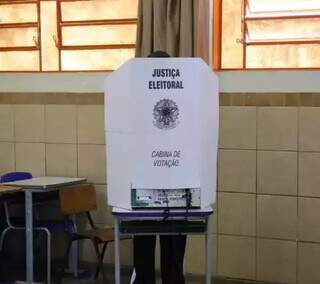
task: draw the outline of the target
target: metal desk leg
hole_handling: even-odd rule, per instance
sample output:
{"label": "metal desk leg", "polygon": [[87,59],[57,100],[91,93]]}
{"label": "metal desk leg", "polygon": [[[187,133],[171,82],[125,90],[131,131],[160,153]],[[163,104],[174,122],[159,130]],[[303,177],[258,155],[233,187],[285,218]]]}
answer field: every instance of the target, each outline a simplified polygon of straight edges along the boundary
{"label": "metal desk leg", "polygon": [[[71,249],[69,254],[68,265],[68,271],[72,272],[75,278],[79,277],[78,276],[79,271],[78,268],[78,250],[79,246],[78,241],[74,241],[72,244]],[[76,216],[74,215],[72,215],[68,217],[68,222],[72,221],[73,225],[74,225],[72,229],[73,230],[76,232],[78,231],[76,221]],[[69,222],[68,225],[69,226]],[[69,229],[71,228],[67,228]]]}
{"label": "metal desk leg", "polygon": [[212,238],[211,225],[210,216],[209,216],[206,221],[206,232],[205,239],[206,245],[205,244],[206,267],[206,284],[211,284],[212,270]]}
{"label": "metal desk leg", "polygon": [[119,225],[119,221],[118,217],[115,217],[115,224],[114,228],[115,236],[115,240],[114,245],[115,243],[115,284],[120,284],[120,240]]}
{"label": "metal desk leg", "polygon": [[25,203],[26,235],[26,282],[30,284],[33,283],[33,271],[34,273],[33,266],[33,214],[32,209],[33,211],[32,200],[32,191],[27,189],[25,191]]}

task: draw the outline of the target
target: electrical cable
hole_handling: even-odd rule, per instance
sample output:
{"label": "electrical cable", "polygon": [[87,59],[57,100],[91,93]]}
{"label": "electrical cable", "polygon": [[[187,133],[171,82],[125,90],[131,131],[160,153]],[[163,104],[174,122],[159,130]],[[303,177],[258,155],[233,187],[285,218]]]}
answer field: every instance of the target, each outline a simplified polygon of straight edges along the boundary
{"label": "electrical cable", "polygon": [[164,210],[164,214],[163,221],[167,220],[169,218],[170,214],[169,200],[168,197],[166,190],[163,190],[163,193],[165,197],[166,208]]}
{"label": "electrical cable", "polygon": [[192,197],[191,193],[190,188],[186,188],[185,191],[186,206],[186,210],[185,221],[189,220],[188,219],[189,210],[191,209],[191,205]]}

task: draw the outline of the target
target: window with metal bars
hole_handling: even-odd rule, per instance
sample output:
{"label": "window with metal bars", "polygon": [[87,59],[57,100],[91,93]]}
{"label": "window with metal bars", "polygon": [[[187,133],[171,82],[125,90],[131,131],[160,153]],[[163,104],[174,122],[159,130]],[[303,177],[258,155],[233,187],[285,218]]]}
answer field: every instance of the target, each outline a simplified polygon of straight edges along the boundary
{"label": "window with metal bars", "polygon": [[110,71],[115,69],[125,61],[134,56],[137,19],[137,0],[0,0],[0,71]]}
{"label": "window with metal bars", "polygon": [[40,70],[41,61],[40,58],[41,54],[40,47],[40,5],[39,1],[35,0],[21,1],[10,0],[6,1],[0,1],[0,71],[13,71],[17,70],[22,71],[33,71]]}
{"label": "window with metal bars", "polygon": [[234,69],[309,69],[320,68],[320,0],[215,0],[214,14],[215,18],[214,37],[214,68],[223,70]]}

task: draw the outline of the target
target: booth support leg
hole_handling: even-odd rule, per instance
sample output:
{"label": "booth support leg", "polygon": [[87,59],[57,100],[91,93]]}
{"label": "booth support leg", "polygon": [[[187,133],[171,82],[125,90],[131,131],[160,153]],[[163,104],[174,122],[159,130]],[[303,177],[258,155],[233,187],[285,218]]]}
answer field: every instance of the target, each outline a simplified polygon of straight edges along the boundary
{"label": "booth support leg", "polygon": [[115,243],[115,284],[120,284],[120,240],[119,225],[119,221],[118,217],[115,217],[115,227],[114,225],[115,240],[114,245]]}
{"label": "booth support leg", "polygon": [[26,238],[26,283],[33,283],[33,252],[33,217],[32,196],[32,191],[27,189],[25,191],[25,206],[26,232],[25,230]]}
{"label": "booth support leg", "polygon": [[206,284],[211,284],[212,270],[212,237],[210,216],[209,216],[206,221],[206,229],[205,242],[205,246],[206,268]]}

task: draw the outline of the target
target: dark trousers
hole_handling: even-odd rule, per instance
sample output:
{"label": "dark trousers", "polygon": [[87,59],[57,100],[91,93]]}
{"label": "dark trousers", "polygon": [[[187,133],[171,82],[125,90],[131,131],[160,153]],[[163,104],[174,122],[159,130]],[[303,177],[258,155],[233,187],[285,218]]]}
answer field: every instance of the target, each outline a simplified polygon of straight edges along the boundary
{"label": "dark trousers", "polygon": [[[185,284],[185,281],[183,273],[183,264],[186,242],[186,236],[182,235],[180,236],[160,236],[161,264],[161,270],[162,284]],[[155,254],[156,236],[134,236],[134,265],[136,273],[136,278],[134,284],[156,284],[155,275]]]}

